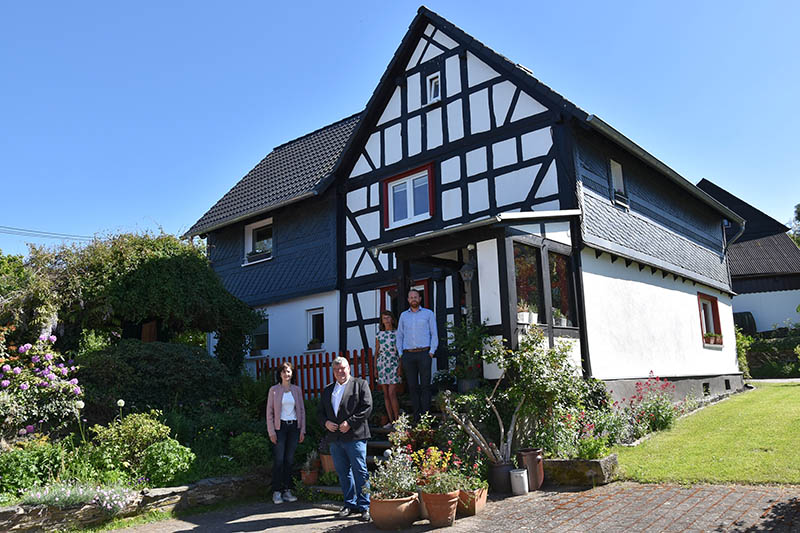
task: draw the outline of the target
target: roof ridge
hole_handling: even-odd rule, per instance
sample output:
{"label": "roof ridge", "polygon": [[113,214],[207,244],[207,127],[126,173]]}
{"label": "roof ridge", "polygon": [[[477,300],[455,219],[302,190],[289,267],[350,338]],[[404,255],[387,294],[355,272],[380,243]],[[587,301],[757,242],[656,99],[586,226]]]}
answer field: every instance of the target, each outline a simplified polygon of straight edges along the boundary
{"label": "roof ridge", "polygon": [[316,129],[291,140],[285,142],[273,148],[270,153],[274,152],[287,146],[318,133],[322,131],[357,117],[364,113],[364,109],[351,115]]}

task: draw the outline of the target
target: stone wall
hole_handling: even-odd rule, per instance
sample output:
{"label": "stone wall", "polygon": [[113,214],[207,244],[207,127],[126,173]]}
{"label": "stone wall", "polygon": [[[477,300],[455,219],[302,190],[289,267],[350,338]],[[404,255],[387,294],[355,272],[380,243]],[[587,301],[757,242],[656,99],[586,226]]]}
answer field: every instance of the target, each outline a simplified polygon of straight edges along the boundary
{"label": "stone wall", "polygon": [[[156,510],[165,511],[215,504],[227,500],[266,493],[270,479],[257,475],[250,475],[239,477],[209,478],[187,486],[152,489],[146,489],[137,494],[116,517],[132,516]],[[91,504],[84,504],[62,509],[45,505],[20,505],[0,507],[0,531],[16,532],[37,531],[51,531],[59,529],[92,526],[108,521],[112,518],[98,506]]]}

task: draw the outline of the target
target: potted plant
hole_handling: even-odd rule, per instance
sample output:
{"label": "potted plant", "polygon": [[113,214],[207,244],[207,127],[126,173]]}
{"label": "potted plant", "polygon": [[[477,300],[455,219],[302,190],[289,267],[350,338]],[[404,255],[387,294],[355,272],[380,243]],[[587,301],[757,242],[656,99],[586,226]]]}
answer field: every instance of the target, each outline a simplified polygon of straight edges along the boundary
{"label": "potted plant", "polygon": [[704,344],[709,344],[709,345],[714,343],[714,334],[712,333],[704,333],[703,338]]}
{"label": "potted plant", "polygon": [[310,486],[317,484],[319,475],[319,454],[317,450],[311,450],[308,454],[301,468],[301,479],[303,484]]}
{"label": "potted plant", "polygon": [[714,334],[713,337],[713,343],[718,345],[722,345],[723,343],[723,338],[721,334]]}
{"label": "potted plant", "polygon": [[308,351],[309,350],[317,350],[321,349],[322,343],[322,341],[316,338],[312,338],[309,342],[307,346]]}
{"label": "potted plant", "polygon": [[463,475],[456,469],[450,469],[436,472],[425,479],[425,484],[421,487],[423,500],[428,513],[430,524],[434,527],[441,527],[452,526],[456,516],[460,490],[464,483]]}
{"label": "potted plant", "polygon": [[457,510],[457,514],[461,516],[472,516],[481,512],[484,508],[486,504],[488,493],[488,482],[482,479],[477,475],[469,475],[464,477],[463,484],[459,492],[459,501]]}
{"label": "potted plant", "polygon": [[323,473],[334,472],[335,468],[332,456],[330,453],[329,444],[326,438],[324,437],[320,440],[319,449],[319,455],[321,462]]}
{"label": "potted plant", "polygon": [[531,318],[530,307],[527,301],[519,300],[517,307],[517,323],[529,325],[532,323]]}
{"label": "potted plant", "polygon": [[567,319],[559,308],[553,308],[553,322],[555,326],[563,327],[567,327]]}
{"label": "potted plant", "polygon": [[393,447],[386,451],[387,459],[378,462],[376,470],[369,474],[369,487],[364,490],[370,494],[370,515],[376,526],[381,529],[400,529],[409,527],[420,517],[420,505],[417,492],[417,482],[418,474],[411,456],[403,452],[402,444],[405,433],[408,429],[408,416],[402,415],[396,424],[398,428],[389,435],[389,439]]}

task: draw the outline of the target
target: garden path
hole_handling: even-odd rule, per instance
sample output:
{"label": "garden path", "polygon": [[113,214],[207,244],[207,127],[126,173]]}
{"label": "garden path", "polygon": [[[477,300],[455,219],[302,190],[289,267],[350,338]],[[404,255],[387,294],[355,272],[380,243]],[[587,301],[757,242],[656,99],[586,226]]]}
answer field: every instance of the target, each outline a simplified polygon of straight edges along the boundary
{"label": "garden path", "polygon": [[[598,533],[661,532],[674,533],[775,531],[776,532],[800,532],[800,486],[780,486],[702,485],[691,486],[644,484],[618,482],[609,485],[583,490],[546,490],[490,501],[483,513],[475,517],[459,519],[447,533],[498,532],[585,532]],[[126,531],[141,533],[157,533],[195,531],[202,532],[240,532],[269,531],[284,533],[316,532],[335,533],[370,533],[381,531],[370,524],[335,519],[331,510],[299,503],[277,506],[265,503],[243,505],[209,513],[140,526]],[[428,531],[427,521],[422,521],[407,531],[415,532]]]}

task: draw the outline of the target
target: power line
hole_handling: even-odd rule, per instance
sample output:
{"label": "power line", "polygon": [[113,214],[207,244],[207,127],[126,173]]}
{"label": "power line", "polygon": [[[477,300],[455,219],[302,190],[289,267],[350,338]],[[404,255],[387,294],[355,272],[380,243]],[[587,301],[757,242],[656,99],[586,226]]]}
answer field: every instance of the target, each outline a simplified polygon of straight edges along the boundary
{"label": "power line", "polygon": [[0,225],[0,233],[29,237],[49,238],[66,240],[87,241],[92,241],[94,237],[82,235],[61,233],[35,230]]}

